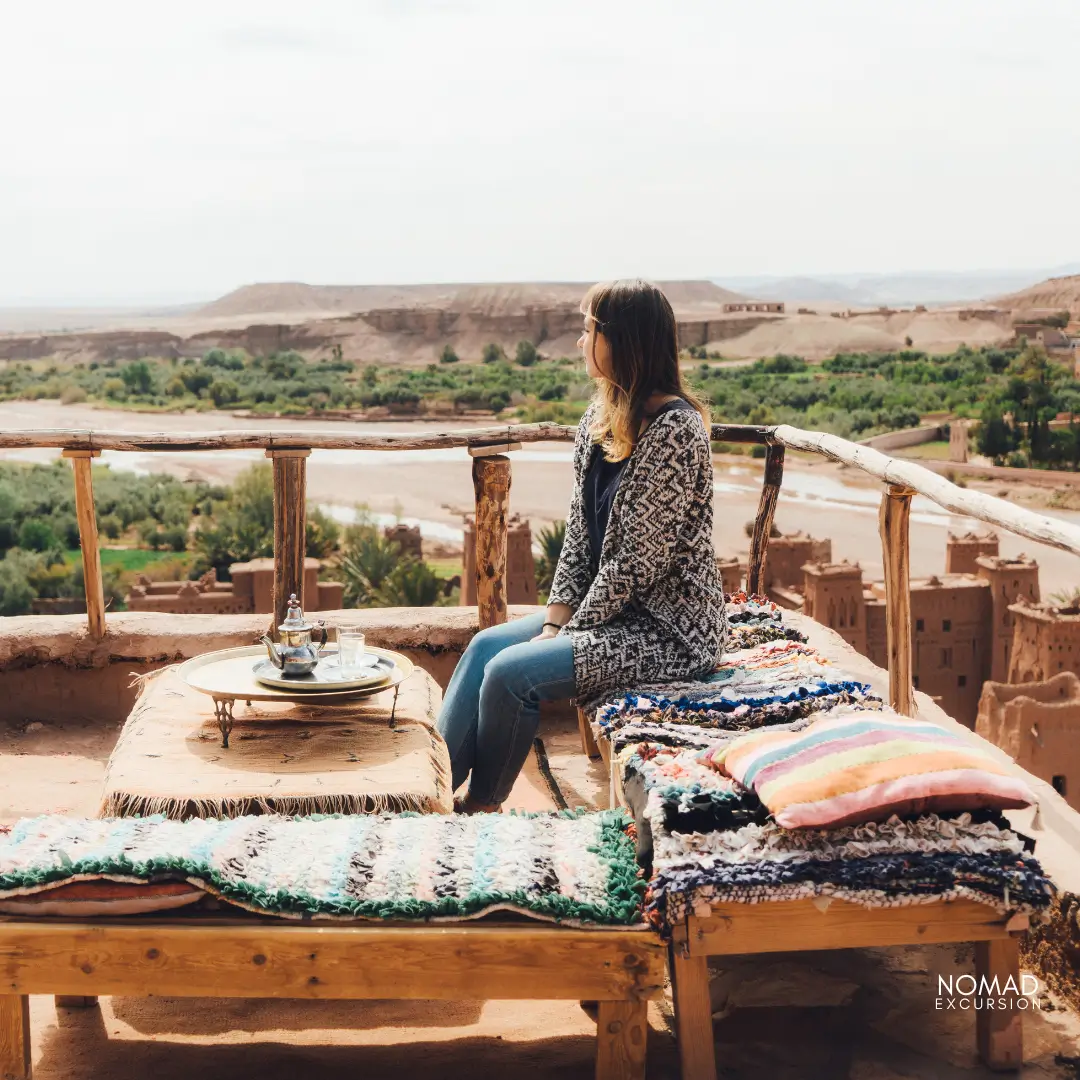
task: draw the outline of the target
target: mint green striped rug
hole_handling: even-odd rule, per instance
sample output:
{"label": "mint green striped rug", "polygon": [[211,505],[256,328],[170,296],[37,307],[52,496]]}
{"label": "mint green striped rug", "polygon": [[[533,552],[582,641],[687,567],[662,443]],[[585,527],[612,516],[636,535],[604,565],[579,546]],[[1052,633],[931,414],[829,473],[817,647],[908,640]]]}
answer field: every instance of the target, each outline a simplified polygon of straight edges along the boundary
{"label": "mint green striped rug", "polygon": [[119,881],[187,881],[226,902],[251,911],[293,919],[468,920],[495,911],[513,911],[540,919],[575,925],[631,925],[641,922],[642,882],[624,812],[566,812],[549,814],[433,815],[416,814],[268,816],[172,821],[163,817],[86,819],[46,816],[23,820],[0,832],[0,900],[37,893],[70,882],[100,879]]}

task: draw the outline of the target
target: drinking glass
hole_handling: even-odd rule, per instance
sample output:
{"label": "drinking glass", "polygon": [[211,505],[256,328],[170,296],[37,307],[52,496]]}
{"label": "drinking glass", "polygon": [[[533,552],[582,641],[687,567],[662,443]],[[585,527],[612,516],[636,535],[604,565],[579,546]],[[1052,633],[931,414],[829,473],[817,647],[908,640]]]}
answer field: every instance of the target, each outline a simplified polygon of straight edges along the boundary
{"label": "drinking glass", "polygon": [[338,643],[339,663],[343,676],[355,675],[360,670],[365,650],[365,636],[363,631],[351,628],[338,628]]}

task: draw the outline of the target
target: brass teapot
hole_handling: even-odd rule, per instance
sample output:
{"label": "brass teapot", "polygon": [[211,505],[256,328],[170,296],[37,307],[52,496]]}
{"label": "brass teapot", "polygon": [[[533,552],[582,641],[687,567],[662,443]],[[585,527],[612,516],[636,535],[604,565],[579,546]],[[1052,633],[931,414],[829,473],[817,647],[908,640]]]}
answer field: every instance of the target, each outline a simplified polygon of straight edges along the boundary
{"label": "brass teapot", "polygon": [[327,630],[324,622],[312,624],[307,621],[302,611],[296,595],[292,594],[289,599],[285,621],[278,627],[281,640],[280,644],[274,642],[269,635],[263,635],[260,640],[266,645],[271,662],[282,671],[286,677],[306,675],[314,670],[320,658],[320,653],[327,641]]}

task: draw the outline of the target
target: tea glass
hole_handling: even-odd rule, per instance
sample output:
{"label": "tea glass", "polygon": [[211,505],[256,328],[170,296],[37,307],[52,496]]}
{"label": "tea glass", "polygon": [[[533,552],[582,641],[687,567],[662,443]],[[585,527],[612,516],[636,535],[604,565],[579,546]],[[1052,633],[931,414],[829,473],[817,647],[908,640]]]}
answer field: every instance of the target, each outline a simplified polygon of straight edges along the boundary
{"label": "tea glass", "polygon": [[363,631],[352,628],[338,628],[338,650],[339,666],[343,677],[350,677],[360,673],[364,667],[365,643],[365,636]]}

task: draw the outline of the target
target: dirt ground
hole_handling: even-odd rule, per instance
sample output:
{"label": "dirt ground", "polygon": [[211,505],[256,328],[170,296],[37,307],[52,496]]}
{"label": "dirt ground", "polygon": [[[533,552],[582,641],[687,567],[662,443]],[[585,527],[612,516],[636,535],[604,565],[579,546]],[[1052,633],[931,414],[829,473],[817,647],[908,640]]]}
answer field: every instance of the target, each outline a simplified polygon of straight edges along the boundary
{"label": "dirt ground", "polygon": [[[448,1080],[475,1080],[476,1076],[584,1079],[593,1075],[594,1025],[574,1002],[314,1002],[151,998],[101,998],[99,1009],[57,1009],[49,996],[31,999],[35,1080],[114,1080],[151,1075],[157,1080],[230,1080],[237,1075],[276,1078],[396,1077],[415,1072]],[[715,1032],[720,1080],[979,1080],[992,1076],[975,1062],[973,1017],[935,1009],[936,974],[972,970],[971,946],[938,946],[736,958],[714,969]],[[95,814],[105,765],[119,728],[91,723],[27,725],[16,721],[0,727],[0,822],[45,812]],[[1044,1011],[1025,1016],[1026,1080],[1066,1080],[1077,1072],[1054,1057],[1080,1058],[1080,1019],[1044,998]],[[603,768],[582,756],[576,726],[550,723],[540,730],[553,773],[569,806],[606,806],[607,784]],[[668,997],[650,1006],[649,1076],[654,1080],[675,1080],[679,1071]],[[550,790],[532,760],[515,787],[510,804],[525,809],[554,808]]]}

